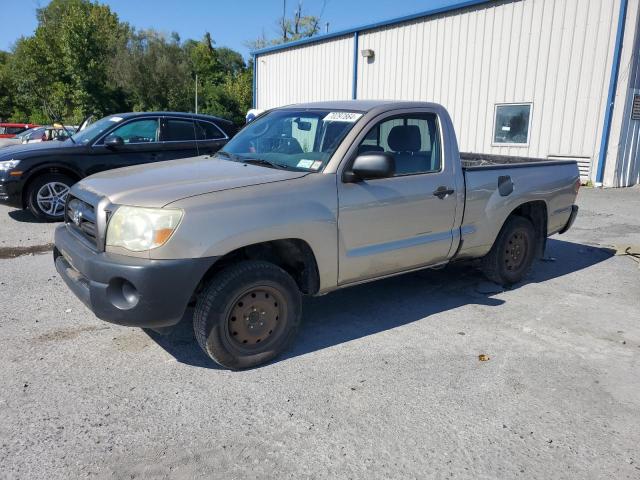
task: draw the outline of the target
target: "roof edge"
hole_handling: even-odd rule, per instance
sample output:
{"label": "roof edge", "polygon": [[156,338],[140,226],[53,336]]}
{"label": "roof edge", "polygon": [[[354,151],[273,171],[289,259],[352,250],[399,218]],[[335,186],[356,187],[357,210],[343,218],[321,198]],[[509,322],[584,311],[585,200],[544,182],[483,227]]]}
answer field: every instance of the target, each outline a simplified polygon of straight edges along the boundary
{"label": "roof edge", "polygon": [[282,44],[267,47],[249,52],[254,57],[271,52],[289,49],[308,44],[321,42],[335,38],[354,34],[382,27],[394,25],[417,19],[454,11],[482,4],[490,3],[496,0],[464,0],[450,5],[439,7],[416,13],[364,25],[327,34],[302,39]]}

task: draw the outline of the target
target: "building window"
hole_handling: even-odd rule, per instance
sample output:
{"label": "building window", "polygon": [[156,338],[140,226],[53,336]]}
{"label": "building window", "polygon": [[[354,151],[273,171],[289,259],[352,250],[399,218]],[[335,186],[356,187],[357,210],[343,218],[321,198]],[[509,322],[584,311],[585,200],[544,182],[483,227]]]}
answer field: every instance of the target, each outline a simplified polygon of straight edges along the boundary
{"label": "building window", "polygon": [[633,99],[632,110],[632,117],[631,115],[632,120],[640,120],[640,95],[634,95]]}
{"label": "building window", "polygon": [[529,135],[532,104],[529,103],[525,104],[497,104],[495,108],[495,115],[493,145],[501,145],[527,146],[529,142]]}

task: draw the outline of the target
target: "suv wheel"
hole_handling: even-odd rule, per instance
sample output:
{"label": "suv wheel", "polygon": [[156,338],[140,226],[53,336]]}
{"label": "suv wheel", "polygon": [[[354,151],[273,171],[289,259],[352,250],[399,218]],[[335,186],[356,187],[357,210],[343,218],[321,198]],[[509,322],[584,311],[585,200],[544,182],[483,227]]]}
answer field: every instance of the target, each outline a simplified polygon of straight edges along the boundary
{"label": "suv wheel", "polygon": [[51,222],[56,221],[61,221],[63,218],[66,198],[70,188],[75,182],[70,177],[60,174],[46,174],[37,178],[31,184],[27,193],[27,207],[37,219]]}
{"label": "suv wheel", "polygon": [[262,261],[245,261],[227,268],[213,278],[197,301],[194,314],[194,329],[196,338],[200,346],[208,356],[222,366],[233,369],[241,369],[254,367],[272,360],[288,346],[299,328],[301,316],[301,294],[295,282],[288,273],[276,265]]}
{"label": "suv wheel", "polygon": [[509,286],[522,280],[528,272],[533,262],[534,256],[536,235],[533,225],[528,219],[518,216],[513,216],[506,221],[499,234],[491,250],[482,260],[482,268],[485,275],[488,279],[504,286]]}

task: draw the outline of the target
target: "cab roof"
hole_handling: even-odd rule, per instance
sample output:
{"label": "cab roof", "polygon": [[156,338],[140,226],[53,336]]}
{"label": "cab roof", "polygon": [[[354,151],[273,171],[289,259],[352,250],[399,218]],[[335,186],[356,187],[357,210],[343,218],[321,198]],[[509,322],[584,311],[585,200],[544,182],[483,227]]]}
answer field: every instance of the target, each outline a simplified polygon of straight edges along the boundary
{"label": "cab roof", "polygon": [[393,109],[412,108],[437,108],[441,106],[432,102],[414,101],[382,100],[344,100],[340,101],[329,101],[302,103],[278,107],[281,109],[317,109],[340,110],[363,112],[368,112],[381,107],[393,107]]}

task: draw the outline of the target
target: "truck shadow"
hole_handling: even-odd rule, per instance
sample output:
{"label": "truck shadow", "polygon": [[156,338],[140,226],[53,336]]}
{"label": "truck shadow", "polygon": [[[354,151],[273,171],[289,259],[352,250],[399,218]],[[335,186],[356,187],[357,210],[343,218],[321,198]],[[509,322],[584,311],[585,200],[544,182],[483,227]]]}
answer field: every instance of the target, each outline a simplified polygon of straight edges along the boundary
{"label": "truck shadow", "polygon": [[37,218],[28,210],[15,209],[17,210],[12,210],[8,212],[8,216],[14,220],[19,222],[26,223],[48,223],[47,221],[41,220]]}
{"label": "truck shadow", "polygon": [[[323,297],[305,298],[303,305],[303,324],[292,348],[271,363],[278,362],[405,325],[435,314],[471,304],[494,306],[502,305],[506,301],[493,296],[504,291],[502,287],[487,281],[478,270],[469,265],[455,264],[441,270],[427,270],[386,279],[341,290]],[[537,261],[527,279],[511,288],[516,289],[531,283],[538,283],[563,276],[592,266],[608,259],[614,255],[614,250],[553,239],[548,240],[545,260]],[[187,311],[181,323],[167,336],[149,332],[150,337],[181,363],[208,368],[219,368],[200,350],[193,335],[191,319],[192,311]]]}

